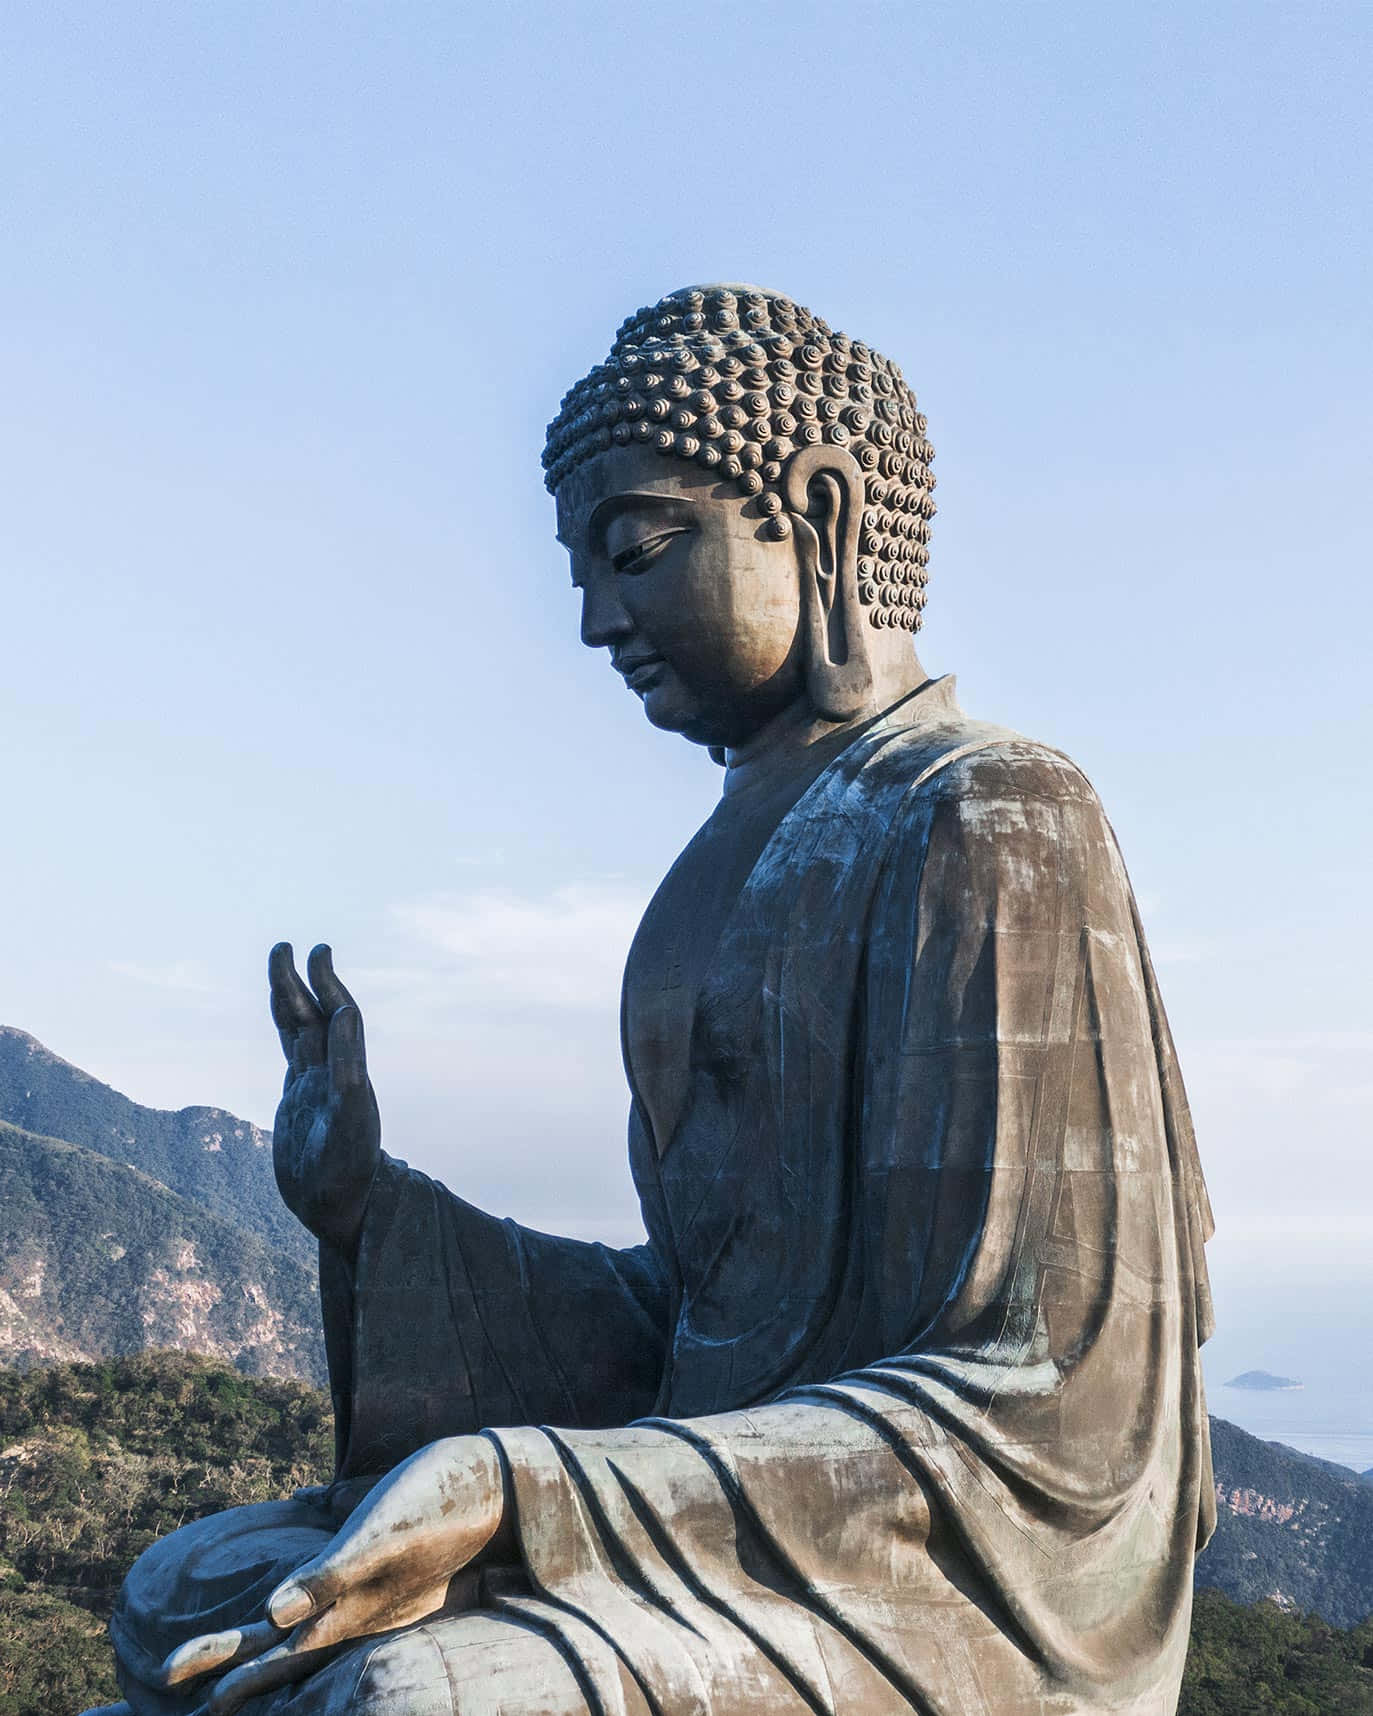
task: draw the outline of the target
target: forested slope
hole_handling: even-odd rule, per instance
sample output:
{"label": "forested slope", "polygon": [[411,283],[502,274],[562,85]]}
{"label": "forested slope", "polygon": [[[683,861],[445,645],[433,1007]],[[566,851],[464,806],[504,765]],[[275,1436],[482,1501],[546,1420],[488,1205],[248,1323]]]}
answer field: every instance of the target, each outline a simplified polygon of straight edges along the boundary
{"label": "forested slope", "polygon": [[1281,1444],[1263,1441],[1221,1419],[1211,1419],[1213,1459],[1217,1481],[1218,1521],[1214,1539],[1197,1563],[1197,1584],[1215,1586],[1244,1604],[1269,1599],[1292,1611],[1312,1611],[1336,1626],[1349,1627],[1373,1614],[1373,1487],[1351,1470],[1301,1454]]}
{"label": "forested slope", "polygon": [[298,1382],[247,1378],[215,1363],[180,1354],[152,1354],[91,1365],[59,1366],[23,1372],[0,1369],[0,1716],[55,1716],[117,1697],[104,1625],[120,1581],[134,1558],[156,1537],[197,1516],[242,1503],[271,1499],[332,1475],[332,1421],[326,1397]]}
{"label": "forested slope", "polygon": [[92,1358],[150,1348],[175,1347],[217,1357],[253,1374],[291,1375],[321,1383],[325,1376],[315,1269],[128,1166],[62,1140],[38,1137],[0,1121],[0,1362],[15,1364]]}

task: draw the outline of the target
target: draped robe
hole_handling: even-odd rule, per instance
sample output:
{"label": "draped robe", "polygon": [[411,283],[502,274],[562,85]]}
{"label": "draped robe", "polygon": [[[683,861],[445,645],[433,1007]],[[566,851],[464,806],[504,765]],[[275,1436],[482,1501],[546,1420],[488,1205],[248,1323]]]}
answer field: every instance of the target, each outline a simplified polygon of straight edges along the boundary
{"label": "draped robe", "polygon": [[[720,909],[718,938],[697,949],[676,1049],[640,1056],[627,988],[630,1156],[649,1240],[625,1251],[540,1234],[480,1211],[389,1158],[374,1184],[356,1262],[322,1255],[326,1329],[343,1476],[383,1470],[434,1438],[482,1429],[501,1447],[523,1566],[486,1582],[481,1607],[357,1646],[299,1686],[252,1707],[279,1716],[361,1711],[566,1716],[885,1716],[1172,1716],[1186,1650],[1193,1556],[1214,1522],[1199,1348],[1211,1326],[1203,1249],[1211,1221],[1173,1047],[1123,863],[1094,792],[1059,753],[964,716],[942,680],[897,705],[847,743],[785,814]],[[155,1546],[130,1576],[113,1627],[126,1691],[139,1716],[190,1708],[148,1688],[153,1662],[183,1637],[256,1614],[273,1584],[326,1540],[297,1503],[201,1521]],[[635,946],[673,981],[677,951]]]}

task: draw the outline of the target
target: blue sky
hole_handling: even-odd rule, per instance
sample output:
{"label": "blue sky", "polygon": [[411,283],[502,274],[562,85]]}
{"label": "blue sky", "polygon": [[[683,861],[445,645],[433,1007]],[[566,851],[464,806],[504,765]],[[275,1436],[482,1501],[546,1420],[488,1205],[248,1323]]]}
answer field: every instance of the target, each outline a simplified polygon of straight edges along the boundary
{"label": "blue sky", "polygon": [[929,417],[940,482],[924,660],[957,674],[966,707],[1068,749],[1095,780],[1121,837],[1157,954],[1217,1204],[1218,1366],[1337,1371],[1373,1289],[1367,900],[1370,562],[1369,9],[1359,4],[701,4],[691,7],[221,4],[11,8],[0,36],[0,318],[5,794],[0,1017],[149,1104],[217,1103],[269,1122],[280,1074],[262,986],[268,944],[328,938],[362,999],[389,1145],[482,1203],[548,1226],[618,1238],[633,1232],[616,1031],[617,970],[639,909],[719,789],[707,758],[648,727],[604,661],[585,652],[538,465],[544,421],[634,307],[690,280],[743,278],[779,287],[901,362]]}

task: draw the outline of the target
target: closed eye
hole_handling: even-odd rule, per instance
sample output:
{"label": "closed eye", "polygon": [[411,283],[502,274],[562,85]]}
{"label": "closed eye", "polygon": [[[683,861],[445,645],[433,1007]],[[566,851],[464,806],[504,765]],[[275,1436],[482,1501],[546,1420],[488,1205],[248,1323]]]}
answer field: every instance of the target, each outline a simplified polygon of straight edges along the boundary
{"label": "closed eye", "polygon": [[691,526],[680,526],[655,533],[629,546],[612,557],[612,566],[617,573],[637,574],[646,570],[658,557],[673,539],[688,532]]}

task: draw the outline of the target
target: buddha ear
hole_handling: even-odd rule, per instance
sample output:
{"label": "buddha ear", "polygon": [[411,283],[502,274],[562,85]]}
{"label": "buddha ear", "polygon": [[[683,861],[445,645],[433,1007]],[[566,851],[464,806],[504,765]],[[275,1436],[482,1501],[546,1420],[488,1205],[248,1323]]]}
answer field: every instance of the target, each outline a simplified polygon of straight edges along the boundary
{"label": "buddha ear", "polygon": [[859,598],[857,564],[866,484],[859,463],[843,448],[826,444],[802,448],[793,454],[783,475],[783,500],[791,517],[802,581],[802,622],[807,632],[806,683],[811,702],[821,717],[834,721],[850,719],[869,703],[873,685],[866,618]]}

